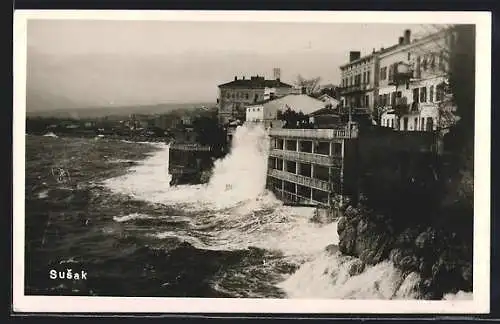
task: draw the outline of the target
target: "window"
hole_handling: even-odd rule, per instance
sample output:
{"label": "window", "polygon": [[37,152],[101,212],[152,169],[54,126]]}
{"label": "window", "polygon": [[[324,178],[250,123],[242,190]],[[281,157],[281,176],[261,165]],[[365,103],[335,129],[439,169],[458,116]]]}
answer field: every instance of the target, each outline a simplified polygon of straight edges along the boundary
{"label": "window", "polygon": [[235,93],[232,93],[231,96],[233,100],[235,97]]}
{"label": "window", "polygon": [[333,154],[336,155],[341,155],[342,151],[342,145],[343,144],[337,142],[333,143]]}
{"label": "window", "polygon": [[427,69],[427,59],[428,58],[424,57],[422,63],[423,70],[426,71]]}
{"label": "window", "polygon": [[444,85],[440,84],[436,86],[436,101],[440,101],[444,99],[444,91],[443,86]]}
{"label": "window", "polygon": [[420,87],[420,102],[424,103],[425,102],[427,101],[427,90],[426,92],[427,88],[426,87],[422,87],[421,89]]}
{"label": "window", "polygon": [[247,99],[249,99],[249,94],[247,93],[245,93],[245,99],[249,100]]}
{"label": "window", "polygon": [[365,82],[370,83],[370,71],[367,71],[367,81]]}
{"label": "window", "polygon": [[416,78],[420,78],[421,74],[421,57],[419,56],[417,57],[416,68]]}
{"label": "window", "polygon": [[385,80],[387,77],[387,67],[382,67],[384,68],[381,68],[380,74],[380,78],[381,80]]}
{"label": "window", "polygon": [[353,85],[353,76],[350,76],[349,81],[349,85]]}
{"label": "window", "polygon": [[439,69],[444,71],[445,70],[444,65],[444,51],[441,51],[439,55],[438,64],[439,65]]}
{"label": "window", "polygon": [[432,84],[429,89],[429,102],[433,102],[434,100],[434,87]]}
{"label": "window", "polygon": [[413,129],[416,130],[418,129],[418,117],[415,117],[414,120],[414,124]]}
{"label": "window", "polygon": [[389,81],[392,81],[394,78],[395,64],[391,64],[389,67],[389,73],[388,77]]}
{"label": "window", "polygon": [[383,94],[382,101],[383,106],[389,105],[388,104],[388,94]]}
{"label": "window", "polygon": [[395,106],[396,96],[396,92],[392,92],[391,95],[390,100],[390,104],[391,106]]}
{"label": "window", "polygon": [[427,117],[426,130],[428,131],[432,131],[433,129],[433,118],[431,117]]}
{"label": "window", "polygon": [[369,107],[369,95],[366,95],[365,98],[365,107]]}
{"label": "window", "polygon": [[413,90],[413,102],[418,103],[419,101],[419,90],[420,89],[416,88],[414,89]]}
{"label": "window", "polygon": [[435,68],[435,56],[436,55],[432,54],[430,56],[430,68],[433,69]]}
{"label": "window", "polygon": [[412,60],[411,59],[411,54],[412,53],[408,52],[407,57],[408,57],[408,61]]}
{"label": "window", "polygon": [[230,94],[228,91],[226,94],[226,98],[229,99],[230,98]]}
{"label": "window", "polygon": [[408,130],[408,117],[404,117],[403,122],[403,128],[405,131]]}

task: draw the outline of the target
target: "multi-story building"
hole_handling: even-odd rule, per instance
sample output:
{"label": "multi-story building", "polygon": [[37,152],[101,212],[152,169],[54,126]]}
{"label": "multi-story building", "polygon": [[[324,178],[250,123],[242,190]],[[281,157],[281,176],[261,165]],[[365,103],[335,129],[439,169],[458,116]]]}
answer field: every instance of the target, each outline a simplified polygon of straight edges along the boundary
{"label": "multi-story building", "polygon": [[380,125],[398,130],[411,131],[432,131],[437,129],[439,120],[439,112],[438,105],[444,98],[448,69],[446,57],[452,35],[447,28],[419,39],[411,41],[409,29],[405,31],[404,36],[399,38],[398,43],[389,50],[379,54],[379,74],[378,107],[380,111]]}
{"label": "multi-story building", "polygon": [[357,129],[348,124],[334,129],[284,129],[272,128],[269,132],[271,143],[267,176],[267,188],[275,193],[277,197],[288,202],[310,204],[328,208],[333,207],[334,201],[339,198],[356,195],[356,151]]}
{"label": "multi-story building", "polygon": [[268,99],[272,96],[282,96],[293,92],[293,87],[281,81],[279,78],[274,80],[266,80],[263,76],[253,76],[248,79],[244,77],[240,79],[236,75],[233,81],[219,85],[219,96],[218,100],[219,112],[219,122],[223,124],[236,120],[244,121],[246,112],[246,106]]}
{"label": "multi-story building", "polygon": [[340,92],[341,104],[343,107],[362,108],[368,108],[372,110],[374,106],[374,98],[376,98],[376,91],[378,84],[377,74],[376,72],[378,68],[378,52],[373,51],[371,54],[361,57],[361,53],[358,51],[351,51],[349,57],[349,63],[345,64],[340,67],[342,80]]}

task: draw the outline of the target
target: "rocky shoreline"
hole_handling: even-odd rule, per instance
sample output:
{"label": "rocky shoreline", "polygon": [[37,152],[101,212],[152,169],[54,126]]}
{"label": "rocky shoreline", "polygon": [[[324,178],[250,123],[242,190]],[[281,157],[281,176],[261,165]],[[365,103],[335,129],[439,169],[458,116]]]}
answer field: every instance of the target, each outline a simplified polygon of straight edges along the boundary
{"label": "rocky shoreline", "polygon": [[425,222],[414,222],[405,226],[397,226],[393,217],[380,215],[364,207],[356,207],[349,206],[344,211],[338,221],[339,249],[342,254],[357,257],[361,262],[356,270],[360,272],[368,265],[372,265],[389,260],[406,276],[412,273],[416,274],[420,277],[417,294],[423,299],[442,299],[445,294],[461,291],[472,292],[472,238],[468,238],[454,231],[453,227],[447,228],[436,224]]}

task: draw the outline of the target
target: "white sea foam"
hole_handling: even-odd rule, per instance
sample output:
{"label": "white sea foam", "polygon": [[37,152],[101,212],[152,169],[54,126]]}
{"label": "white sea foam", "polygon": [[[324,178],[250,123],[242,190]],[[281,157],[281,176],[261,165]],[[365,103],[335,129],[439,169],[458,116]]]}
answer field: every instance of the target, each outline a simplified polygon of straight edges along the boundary
{"label": "white sea foam", "polygon": [[[405,276],[388,261],[367,268],[359,273],[355,271],[361,262],[355,258],[325,251],[326,246],[338,243],[337,223],[323,225],[310,222],[313,208],[283,206],[265,187],[269,141],[265,130],[258,127],[240,126],[234,135],[230,154],[215,163],[209,184],[169,187],[170,177],[168,173],[168,145],[131,169],[129,175],[107,180],[106,184],[113,190],[146,201],[176,206],[192,212],[196,212],[189,229],[177,231],[160,231],[149,235],[161,240],[174,237],[190,244],[199,249],[214,250],[237,250],[254,247],[281,252],[288,262],[301,264],[299,269],[278,285],[291,298],[417,299],[415,285],[421,280],[415,272]],[[458,299],[468,297],[467,292],[454,295],[446,295],[446,299]],[[128,215],[114,220],[121,221],[150,216],[134,216]],[[265,266],[272,267],[272,261]]]}
{"label": "white sea foam", "polygon": [[113,219],[116,222],[122,223],[123,222],[127,222],[135,220],[156,219],[160,219],[175,222],[189,222],[192,220],[188,217],[182,216],[170,216],[172,215],[157,216],[145,214],[136,213],[132,213],[132,214],[121,216],[114,216]]}
{"label": "white sea foam", "polygon": [[45,189],[45,190],[40,191],[37,196],[38,196],[39,199],[43,199],[48,197],[49,190]]}
{"label": "white sea foam", "polygon": [[324,252],[319,256],[311,261],[304,264],[290,277],[279,285],[287,294],[291,298],[324,298],[347,299],[414,299],[419,297],[412,288],[418,283],[419,277],[414,275],[403,278],[402,273],[389,262],[384,262],[368,267],[358,274],[356,270],[362,263],[355,257],[343,256],[339,253],[332,254]]}
{"label": "white sea foam", "polygon": [[443,299],[446,300],[472,300],[473,298],[473,294],[472,292],[468,292],[460,291],[455,294],[446,294]]}
{"label": "white sea foam", "polygon": [[49,137],[58,138],[58,137],[55,133],[51,132],[49,132],[47,133],[42,136]]}
{"label": "white sea foam", "polygon": [[113,217],[113,220],[116,222],[126,222],[131,220],[140,219],[150,219],[155,217],[153,216],[144,214],[134,213],[132,214],[131,214],[123,216],[117,216]]}

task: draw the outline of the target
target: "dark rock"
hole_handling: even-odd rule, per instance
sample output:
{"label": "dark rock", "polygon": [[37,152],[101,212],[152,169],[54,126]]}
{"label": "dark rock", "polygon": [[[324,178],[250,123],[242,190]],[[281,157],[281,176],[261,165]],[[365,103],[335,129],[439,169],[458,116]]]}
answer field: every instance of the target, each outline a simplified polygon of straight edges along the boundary
{"label": "dark rock", "polygon": [[397,237],[396,242],[398,244],[405,245],[413,243],[419,234],[418,230],[414,228],[406,228],[406,229],[402,231],[400,235]]}
{"label": "dark rock", "polygon": [[416,239],[415,240],[415,244],[418,248],[422,249],[429,248],[433,248],[435,244],[436,238],[436,232],[432,228],[428,228],[427,230],[418,235]]}
{"label": "dark rock", "polygon": [[339,233],[339,234],[345,230],[347,223],[347,219],[345,217],[341,217],[338,221],[337,226],[337,233]]}
{"label": "dark rock", "polygon": [[462,278],[464,281],[464,289],[467,290],[472,290],[473,276],[473,270],[472,263],[468,263],[464,265],[463,265],[460,270],[461,270],[461,274]]}
{"label": "dark rock", "polygon": [[357,233],[360,235],[364,234],[367,231],[368,227],[368,222],[362,219],[358,221],[357,228]]}
{"label": "dark rock", "polygon": [[344,253],[348,255],[353,255],[355,252],[355,246],[357,234],[356,232],[356,228],[352,226],[347,226],[343,231],[339,233],[339,250],[343,253]]}
{"label": "dark rock", "polygon": [[350,276],[353,276],[358,275],[364,271],[365,267],[365,263],[363,263],[360,259],[356,259],[351,263],[349,265],[348,272]]}

